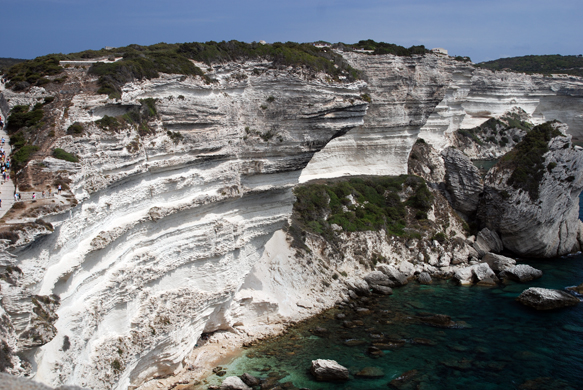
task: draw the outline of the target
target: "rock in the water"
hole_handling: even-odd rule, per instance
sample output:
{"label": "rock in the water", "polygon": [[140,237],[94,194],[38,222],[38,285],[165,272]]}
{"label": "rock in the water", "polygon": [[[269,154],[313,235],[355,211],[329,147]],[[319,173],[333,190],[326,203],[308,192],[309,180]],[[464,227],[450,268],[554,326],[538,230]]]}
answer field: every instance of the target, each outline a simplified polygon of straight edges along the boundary
{"label": "rock in the water", "polygon": [[535,287],[531,287],[521,293],[517,300],[519,302],[527,306],[540,310],[549,310],[578,305],[579,299],[564,291],[541,288]]}
{"label": "rock in the water", "polygon": [[522,283],[526,282],[542,277],[543,272],[530,266],[526,264],[519,264],[509,269],[505,270],[505,274],[510,278],[514,280],[518,281]]}
{"label": "rock in the water", "polygon": [[247,385],[251,387],[258,386],[261,384],[261,381],[257,378],[247,373],[244,373],[244,374],[240,376],[241,380]]}
{"label": "rock in the water", "polygon": [[353,291],[358,295],[371,295],[371,294],[368,283],[364,280],[359,278],[350,278],[345,280],[345,283],[348,288],[348,289]]}
{"label": "rock in the water", "polygon": [[479,263],[463,268],[459,269],[455,272],[453,277],[455,281],[462,285],[468,285],[474,283],[478,283],[484,281],[489,284],[490,282],[495,283],[498,279],[495,274],[492,270],[487,263]]}
{"label": "rock in the water", "polygon": [[449,328],[456,327],[457,325],[451,318],[451,317],[446,315],[440,314],[435,314],[437,315],[425,316],[420,318],[421,321],[436,327]]}
{"label": "rock in the water", "polygon": [[448,147],[441,152],[442,158],[443,156],[446,171],[445,180],[446,188],[450,196],[453,208],[467,215],[471,215],[475,213],[477,209],[479,201],[479,196],[483,189],[483,182],[482,177],[478,169],[466,155],[456,148]]}
{"label": "rock in the water", "polygon": [[220,387],[221,390],[252,390],[252,388],[245,384],[242,379],[236,376],[231,376],[226,378],[225,378]]}
{"label": "rock in the water", "polygon": [[371,273],[367,274],[364,278],[364,280],[372,287],[374,285],[393,287],[395,285],[386,274],[380,271],[372,271]]}
{"label": "rock in the water", "polygon": [[389,383],[390,388],[402,389],[410,383],[417,376],[418,372],[417,370],[410,370],[400,375]]}
{"label": "rock in the water", "polygon": [[583,294],[583,283],[576,287],[569,287],[568,290],[575,292],[579,294]]}
{"label": "rock in the water", "polygon": [[432,279],[429,273],[425,272],[423,272],[419,274],[417,278],[417,281],[421,284],[427,285],[432,283]]}
{"label": "rock in the water", "polygon": [[392,295],[393,293],[393,291],[391,287],[378,285],[371,285],[371,288],[375,293],[385,295]]}
{"label": "rock in the water", "polygon": [[492,253],[488,253],[484,256],[483,261],[489,264],[490,268],[494,271],[499,272],[505,271],[515,266],[517,261],[508,257]]}
{"label": "rock in the water", "polygon": [[366,367],[361,370],[354,375],[358,377],[369,378],[380,378],[384,376],[385,374],[380,367]]}
{"label": "rock in the water", "polygon": [[484,257],[486,253],[491,252],[497,253],[503,251],[503,244],[499,236],[496,232],[491,230],[486,227],[479,232],[475,242],[473,246],[478,253],[480,257]]}
{"label": "rock in the water", "polygon": [[319,381],[344,381],[349,379],[349,373],[348,369],[339,364],[333,360],[318,359],[312,361],[311,372],[315,379]]}
{"label": "rock in the water", "polygon": [[399,270],[394,267],[390,265],[384,264],[377,265],[377,269],[389,277],[390,280],[394,282],[396,286],[402,286],[407,284],[408,282],[406,275]]}

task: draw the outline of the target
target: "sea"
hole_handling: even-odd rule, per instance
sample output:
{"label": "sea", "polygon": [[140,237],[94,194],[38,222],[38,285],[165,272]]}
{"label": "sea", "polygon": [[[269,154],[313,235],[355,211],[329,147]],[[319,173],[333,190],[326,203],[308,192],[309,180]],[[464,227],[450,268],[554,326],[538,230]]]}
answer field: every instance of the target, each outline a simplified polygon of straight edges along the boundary
{"label": "sea", "polygon": [[[205,386],[220,384],[227,376],[249,373],[283,389],[419,389],[479,389],[483,390],[506,389],[583,389],[583,303],[575,307],[551,311],[535,311],[516,302],[516,297],[530,286],[558,289],[583,284],[583,255],[577,254],[553,259],[520,261],[543,271],[543,278],[527,283],[511,283],[500,287],[458,286],[448,281],[435,282],[431,285],[421,285],[413,281],[403,287],[394,289],[394,295],[369,297],[368,301],[356,301],[359,307],[368,308],[369,312],[358,313],[352,308],[334,308],[293,327],[284,335],[265,341],[245,350],[222,368],[224,376],[213,375],[206,380]],[[329,383],[315,381],[309,371],[311,361],[316,359],[332,359],[350,370],[350,381]],[[444,328],[437,327],[423,320],[435,314],[450,316],[453,326]],[[358,376],[367,371],[377,377]],[[583,210],[582,197],[579,210]],[[359,325],[353,328],[355,319]]]}

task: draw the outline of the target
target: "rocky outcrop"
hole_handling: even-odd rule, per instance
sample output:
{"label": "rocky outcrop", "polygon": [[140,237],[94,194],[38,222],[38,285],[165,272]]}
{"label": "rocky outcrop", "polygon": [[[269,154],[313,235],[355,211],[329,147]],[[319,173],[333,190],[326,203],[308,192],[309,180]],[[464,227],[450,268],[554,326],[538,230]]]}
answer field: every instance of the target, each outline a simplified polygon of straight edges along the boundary
{"label": "rocky outcrop", "polygon": [[502,242],[500,238],[496,232],[491,230],[487,228],[483,228],[478,234],[474,243],[473,248],[477,251],[479,256],[483,257],[486,253],[491,252],[497,253],[502,251],[504,247]]}
{"label": "rocky outcrop", "polygon": [[583,295],[583,283],[578,286],[573,287],[569,287],[568,290],[572,291],[578,294]]}
{"label": "rocky outcrop", "polygon": [[476,283],[489,284],[495,284],[498,279],[495,274],[492,270],[487,263],[479,263],[463,268],[457,270],[454,275],[453,278],[456,282],[462,285],[468,285]]}
{"label": "rocky outcrop", "polygon": [[488,253],[483,257],[483,261],[487,263],[494,272],[500,272],[508,270],[512,268],[516,265],[516,261],[508,257],[492,253]]}
{"label": "rocky outcrop", "polygon": [[313,360],[311,366],[310,371],[317,381],[344,381],[349,380],[349,373],[348,369],[342,366],[335,361],[331,360],[317,359],[319,360]]}
{"label": "rocky outcrop", "polygon": [[543,276],[543,272],[529,265],[525,264],[521,264],[508,268],[504,270],[504,275],[516,281],[523,283],[531,281],[539,278]]}
{"label": "rocky outcrop", "polygon": [[[530,179],[535,187],[529,192],[509,184],[515,168],[502,163],[491,169],[485,179],[485,189],[481,198],[477,215],[482,224],[499,234],[505,249],[522,256],[539,257],[555,257],[579,250],[580,246],[579,240],[581,224],[579,220],[578,198],[583,186],[583,151],[571,144],[571,136],[561,135],[552,138],[548,143],[548,152],[544,155],[537,174],[541,176],[538,185]],[[555,128],[564,131],[559,125],[555,124]]]}
{"label": "rocky outcrop", "polygon": [[236,376],[231,376],[226,378],[225,378],[220,387],[221,390],[252,390],[252,388],[247,385],[242,379]]}
{"label": "rocky outcrop", "polygon": [[319,178],[325,178],[352,175],[399,175],[407,172],[407,160],[421,128],[440,101],[444,98],[447,85],[451,83],[452,75],[448,70],[455,70],[460,64],[448,58],[430,55],[426,56],[398,57],[387,55],[372,56],[358,53],[342,53],[351,66],[362,70],[367,84],[363,94],[370,101],[363,125],[355,128],[342,137],[333,140],[320,152],[315,155],[300,177],[301,182]]}
{"label": "rocky outcrop", "polygon": [[468,216],[472,216],[476,212],[479,201],[479,197],[483,190],[483,182],[478,168],[476,168],[468,157],[458,150],[454,148],[447,148],[442,151],[446,173],[445,176],[445,185],[450,197],[451,203],[453,208]]}
{"label": "rocky outcrop", "polygon": [[580,301],[575,297],[564,291],[533,287],[532,287],[520,293],[522,294],[516,300],[524,305],[531,307],[537,310],[551,310],[578,305]]}

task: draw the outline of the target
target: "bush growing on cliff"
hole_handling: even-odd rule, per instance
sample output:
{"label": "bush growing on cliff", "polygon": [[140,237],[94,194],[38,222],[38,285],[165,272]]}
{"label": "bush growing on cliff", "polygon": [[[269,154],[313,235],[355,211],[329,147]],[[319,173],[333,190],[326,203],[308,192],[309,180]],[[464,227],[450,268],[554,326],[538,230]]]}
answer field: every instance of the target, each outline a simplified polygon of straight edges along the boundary
{"label": "bush growing on cliff", "polygon": [[55,148],[53,152],[53,157],[67,161],[72,162],[77,162],[80,160],[76,156],[70,153],[69,153],[62,149],[58,148]]}
{"label": "bush growing on cliff", "polygon": [[46,83],[46,81],[42,81],[44,76],[49,76],[56,75],[62,72],[63,69],[60,65],[60,61],[64,56],[57,54],[52,54],[46,56],[38,57],[32,60],[21,62],[10,67],[5,76],[9,81],[6,86],[17,90],[23,89],[31,85]]}
{"label": "bush growing on cliff", "polygon": [[539,185],[544,175],[544,171],[546,168],[544,164],[545,158],[542,156],[549,151],[548,142],[553,138],[563,134],[553,126],[553,122],[547,122],[533,128],[511,151],[502,157],[498,165],[503,169],[512,169],[513,171],[506,183],[517,189],[521,189],[527,192],[532,200],[537,200],[539,196]]}
{"label": "bush growing on cliff", "polygon": [[9,134],[15,132],[20,129],[24,127],[32,127],[38,125],[44,116],[43,105],[42,103],[37,103],[31,111],[28,105],[20,105],[14,106],[12,110],[10,115],[7,120],[6,128]]}
{"label": "bush growing on cliff", "polygon": [[[415,176],[402,175],[398,177],[355,178],[348,180],[332,181],[325,184],[310,184],[297,187],[294,191],[297,199],[294,205],[294,217],[306,230],[316,233],[321,234],[330,241],[334,241],[334,234],[331,225],[335,224],[341,226],[347,232],[385,229],[388,234],[401,236],[405,233],[407,211],[406,206],[414,209],[413,214],[423,218],[431,206],[433,198],[423,179]],[[398,193],[402,191],[404,187],[410,188],[412,193],[406,201],[402,202]]]}

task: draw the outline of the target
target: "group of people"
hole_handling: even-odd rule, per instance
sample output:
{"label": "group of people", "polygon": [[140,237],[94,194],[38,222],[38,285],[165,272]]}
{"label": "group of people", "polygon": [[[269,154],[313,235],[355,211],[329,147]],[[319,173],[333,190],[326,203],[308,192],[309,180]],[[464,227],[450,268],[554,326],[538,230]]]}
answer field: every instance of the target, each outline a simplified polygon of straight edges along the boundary
{"label": "group of people", "polygon": [[[50,187],[47,192],[43,190],[41,194],[41,198],[42,198],[48,197],[56,195],[55,194]],[[15,202],[22,201],[21,194],[17,192],[14,194],[15,200]],[[57,187],[57,194],[61,194],[62,190],[62,186],[59,184]],[[31,198],[32,200],[36,200],[37,198],[36,192],[33,192]]]}
{"label": "group of people", "polygon": [[11,164],[10,157],[9,157],[4,149],[5,143],[5,139],[6,138],[2,137],[0,143],[1,141],[0,150],[0,173],[1,171],[3,181],[2,184],[7,181],[10,180],[10,168]]}

